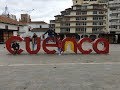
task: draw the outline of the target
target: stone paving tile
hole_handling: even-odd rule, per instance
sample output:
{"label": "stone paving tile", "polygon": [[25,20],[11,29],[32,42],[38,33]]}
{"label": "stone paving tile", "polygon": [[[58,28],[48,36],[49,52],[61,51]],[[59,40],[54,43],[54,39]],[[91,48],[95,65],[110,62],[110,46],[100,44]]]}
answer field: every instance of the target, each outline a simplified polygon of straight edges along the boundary
{"label": "stone paving tile", "polygon": [[14,66],[4,67],[0,67],[0,72],[1,70],[0,77],[0,90],[120,90],[120,85],[119,87],[120,81],[120,70],[119,72],[120,66],[118,65],[59,65],[54,68],[54,65],[46,65],[44,66],[20,66],[18,67]]}
{"label": "stone paving tile", "polygon": [[[21,55],[15,55],[8,54],[8,53],[4,47],[4,45],[0,45],[0,90],[120,90],[120,45],[116,45],[112,44],[110,46],[110,53],[106,55],[100,55],[96,54],[84,55],[80,54],[68,53],[70,51],[68,51],[64,54],[60,56],[57,54],[53,55],[49,55],[45,54],[42,50],[38,55],[30,55],[25,52]],[[22,44],[21,48],[24,48],[24,45]]]}

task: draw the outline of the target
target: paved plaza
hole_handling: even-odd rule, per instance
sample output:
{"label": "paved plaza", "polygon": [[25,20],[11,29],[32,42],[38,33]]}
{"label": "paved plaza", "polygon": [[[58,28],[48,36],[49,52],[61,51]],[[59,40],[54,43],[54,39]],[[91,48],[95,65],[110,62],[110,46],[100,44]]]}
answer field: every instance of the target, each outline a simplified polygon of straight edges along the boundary
{"label": "paved plaza", "polygon": [[[60,56],[58,54],[52,55],[48,55],[43,52],[43,49],[39,54],[35,55],[30,55],[26,52],[25,52],[20,55],[12,55],[7,52],[4,44],[1,44],[0,47],[0,90],[120,90],[120,45],[118,44],[111,44],[110,47],[110,53],[105,55],[101,55],[93,53],[89,55],[76,54],[67,52]],[[20,47],[24,48],[24,45]]]}

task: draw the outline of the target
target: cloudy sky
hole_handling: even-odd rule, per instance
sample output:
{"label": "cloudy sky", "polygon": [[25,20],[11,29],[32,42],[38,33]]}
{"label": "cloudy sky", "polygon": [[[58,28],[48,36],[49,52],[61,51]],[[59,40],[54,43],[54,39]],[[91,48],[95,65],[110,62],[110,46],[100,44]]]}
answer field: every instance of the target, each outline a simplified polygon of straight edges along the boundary
{"label": "cloudy sky", "polygon": [[[43,20],[47,22],[49,22],[49,20],[54,19],[54,16],[60,14],[60,11],[64,11],[63,10],[72,6],[72,0],[0,0],[0,14],[4,11],[4,7],[7,5],[8,6],[8,10],[10,14],[14,14],[18,17],[16,18],[20,18],[20,14],[22,13],[26,13],[30,14],[33,21],[43,21]],[[34,11],[30,11],[32,10],[34,9]]]}

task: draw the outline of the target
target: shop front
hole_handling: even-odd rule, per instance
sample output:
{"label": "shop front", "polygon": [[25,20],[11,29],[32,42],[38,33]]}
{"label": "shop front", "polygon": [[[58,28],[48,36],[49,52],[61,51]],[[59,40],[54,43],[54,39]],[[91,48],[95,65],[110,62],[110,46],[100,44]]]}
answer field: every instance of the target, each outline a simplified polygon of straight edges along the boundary
{"label": "shop front", "polygon": [[12,30],[0,29],[0,43],[4,43],[12,36],[14,36],[14,31],[16,30]]}

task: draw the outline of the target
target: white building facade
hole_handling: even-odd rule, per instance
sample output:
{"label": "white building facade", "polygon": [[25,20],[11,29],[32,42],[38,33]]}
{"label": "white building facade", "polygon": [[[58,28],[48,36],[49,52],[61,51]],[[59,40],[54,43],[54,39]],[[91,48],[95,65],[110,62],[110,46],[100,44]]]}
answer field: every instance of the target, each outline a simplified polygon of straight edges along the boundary
{"label": "white building facade", "polygon": [[120,32],[120,0],[109,0],[109,26],[111,27],[109,27],[111,32]]}
{"label": "white building facade", "polygon": [[113,42],[115,42],[116,44],[116,42],[120,43],[120,0],[109,0],[108,4],[109,6],[108,10],[109,20],[109,29],[111,34],[113,34]]}
{"label": "white building facade", "polygon": [[34,33],[37,34],[38,37],[42,36],[49,28],[49,24],[45,23],[47,22],[41,21],[32,21],[30,22],[26,24],[25,23],[23,27],[21,27],[21,30],[19,32],[20,36],[24,38],[24,37],[29,36],[27,37],[32,37]]}

